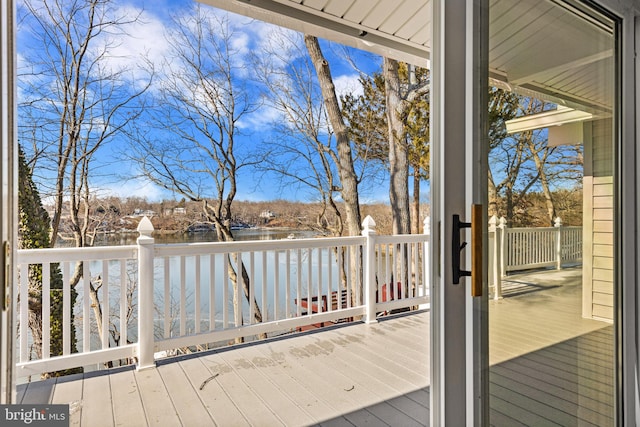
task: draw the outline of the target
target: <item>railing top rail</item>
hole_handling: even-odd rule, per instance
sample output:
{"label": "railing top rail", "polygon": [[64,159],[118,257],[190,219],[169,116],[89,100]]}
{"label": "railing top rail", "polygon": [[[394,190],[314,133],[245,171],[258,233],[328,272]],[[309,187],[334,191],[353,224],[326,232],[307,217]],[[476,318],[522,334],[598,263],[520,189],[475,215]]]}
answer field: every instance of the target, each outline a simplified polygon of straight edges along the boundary
{"label": "railing top rail", "polygon": [[17,251],[17,264],[33,263],[31,264],[46,262],[85,261],[98,260],[131,259],[137,257],[137,246],[133,245],[125,246],[84,247],[76,248],[55,248],[33,249],[22,249]]}
{"label": "railing top rail", "polygon": [[509,232],[526,233],[549,232],[557,232],[559,228],[555,227],[540,227],[530,228],[522,227],[520,228],[509,228],[505,229]]}
{"label": "railing top rail", "polygon": [[577,230],[582,229],[582,226],[564,226],[559,227],[509,227],[506,229],[510,231],[521,232],[527,232],[548,231],[555,231],[557,232],[560,227],[563,230]]}
{"label": "railing top rail", "polygon": [[430,239],[430,235],[426,234],[406,234],[406,235],[376,236],[375,241],[377,243],[385,244],[408,243],[417,243],[428,242]]}
{"label": "railing top rail", "polygon": [[208,254],[243,252],[260,252],[278,250],[315,248],[325,248],[339,246],[363,245],[366,238],[359,236],[352,237],[323,238],[288,239],[263,241],[210,242],[181,244],[163,244],[155,245],[156,254],[159,256],[170,256]]}

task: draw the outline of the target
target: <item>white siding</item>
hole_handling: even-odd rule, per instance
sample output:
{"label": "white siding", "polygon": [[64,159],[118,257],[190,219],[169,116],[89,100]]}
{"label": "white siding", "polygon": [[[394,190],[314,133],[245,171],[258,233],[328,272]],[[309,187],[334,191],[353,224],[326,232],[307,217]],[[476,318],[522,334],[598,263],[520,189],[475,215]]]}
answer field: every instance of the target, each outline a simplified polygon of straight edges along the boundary
{"label": "white siding", "polygon": [[584,198],[584,235],[585,249],[583,267],[583,317],[602,319],[613,321],[614,287],[613,281],[614,277],[614,240],[614,198],[611,120],[602,120],[585,125],[585,175],[583,184]]}

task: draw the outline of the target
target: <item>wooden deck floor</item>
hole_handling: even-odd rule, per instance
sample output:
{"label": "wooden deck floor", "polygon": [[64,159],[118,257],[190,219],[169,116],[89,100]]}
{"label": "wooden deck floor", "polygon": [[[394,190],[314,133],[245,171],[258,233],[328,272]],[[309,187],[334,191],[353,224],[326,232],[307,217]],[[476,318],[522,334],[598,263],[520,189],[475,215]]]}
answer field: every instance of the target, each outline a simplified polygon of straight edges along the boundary
{"label": "wooden deck floor", "polygon": [[[139,425],[182,426],[278,426],[322,425],[327,426],[426,426],[429,418],[429,312],[419,313],[387,319],[374,325],[354,324],[233,348],[159,362],[157,368],[138,372],[130,368],[31,383],[18,387],[18,400],[23,403],[70,403],[71,425],[96,426]],[[611,383],[612,375],[611,327],[603,323],[581,319],[579,315],[579,288],[564,276],[565,285],[556,287],[550,275],[543,284],[538,279],[522,278],[524,289],[500,301],[490,303],[492,348],[491,363],[492,424],[497,425],[606,425],[611,422],[612,404]]]}
{"label": "wooden deck floor", "polygon": [[490,384],[492,419],[493,425],[506,426],[609,426],[613,425],[614,400],[613,396],[614,362],[613,326],[608,323],[581,318],[581,275],[579,268],[541,274],[529,274],[512,277],[505,299],[490,302]]}

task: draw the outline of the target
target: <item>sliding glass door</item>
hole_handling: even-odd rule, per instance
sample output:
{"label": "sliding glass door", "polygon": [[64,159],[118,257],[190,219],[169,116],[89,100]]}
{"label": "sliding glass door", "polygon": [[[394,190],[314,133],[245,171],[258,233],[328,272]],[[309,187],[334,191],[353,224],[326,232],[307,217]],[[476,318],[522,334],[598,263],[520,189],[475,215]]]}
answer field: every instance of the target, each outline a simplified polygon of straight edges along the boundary
{"label": "sliding glass door", "polygon": [[491,0],[489,12],[489,75],[488,230],[488,307],[490,423],[494,425],[615,425],[615,388],[616,264],[618,166],[616,160],[618,150],[616,77],[618,60],[617,23],[606,15],[575,1]]}

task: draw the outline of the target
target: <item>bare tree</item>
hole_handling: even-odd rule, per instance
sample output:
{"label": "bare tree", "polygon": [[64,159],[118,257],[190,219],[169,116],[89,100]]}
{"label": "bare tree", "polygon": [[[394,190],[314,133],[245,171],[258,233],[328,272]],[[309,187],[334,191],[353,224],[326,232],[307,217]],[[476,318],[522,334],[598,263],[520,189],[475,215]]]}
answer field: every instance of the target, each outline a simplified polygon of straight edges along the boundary
{"label": "bare tree", "polygon": [[546,212],[546,223],[551,226],[556,215],[556,204],[553,194],[554,187],[568,184],[571,188],[582,176],[583,155],[579,146],[549,147],[546,130],[529,130],[510,135],[506,131],[505,122],[516,117],[532,115],[551,109],[553,105],[533,98],[525,97],[494,88],[490,90],[489,116],[490,120],[489,137],[490,144],[489,197],[489,215],[500,215],[500,209],[510,223],[517,223],[528,205],[527,196],[531,191],[540,190],[543,196]]}
{"label": "bare tree", "polygon": [[[39,175],[44,194],[52,197],[54,204],[49,245],[55,247],[59,235],[63,213],[67,213],[74,244],[78,247],[92,246],[97,223],[92,217],[92,190],[89,184],[94,172],[93,163],[100,148],[126,132],[128,127],[143,111],[140,102],[151,81],[151,74],[147,74],[144,83],[138,77],[132,85],[132,70],[114,65],[112,51],[126,34],[126,26],[138,22],[138,16],[128,16],[115,8],[109,0],[78,0],[70,2],[25,0],[21,9],[21,23],[30,33],[31,39],[23,51],[25,66],[20,70],[19,83],[24,97],[19,105],[20,137],[32,150],[31,167]],[[82,276],[82,263],[78,263],[70,282],[75,288]],[[103,320],[97,304],[93,309],[99,324]]]}
{"label": "bare tree", "polygon": [[335,135],[337,156],[334,155],[340,179],[340,192],[345,204],[346,217],[345,221],[350,235],[359,235],[362,223],[360,210],[358,190],[358,179],[355,170],[348,129],[344,121],[336,93],[328,61],[324,57],[317,38],[306,34],[304,40],[316,72],[329,121]]}
{"label": "bare tree", "polygon": [[[156,138],[155,134],[140,135],[140,143],[130,148],[132,156],[138,163],[144,176],[153,182],[190,200],[200,202],[205,218],[216,226],[218,241],[234,241],[231,231],[232,208],[238,189],[238,176],[243,169],[261,162],[241,131],[240,122],[260,106],[253,100],[259,97],[248,78],[248,65],[242,60],[247,58],[238,50],[237,35],[227,14],[217,14],[195,5],[191,14],[174,17],[173,31],[166,35],[169,48],[163,79],[159,87],[154,129],[170,136],[163,140]],[[262,314],[254,296],[250,292],[250,280],[247,270],[240,259],[230,259],[229,272],[234,285],[234,305],[236,309],[236,322],[240,322],[240,295],[238,275],[241,273],[244,296],[253,306],[256,322],[262,322]]]}
{"label": "bare tree", "polygon": [[24,21],[29,22],[38,45],[27,58],[28,66],[21,71],[22,90],[28,95],[19,109],[29,120],[22,120],[21,139],[31,142],[39,173],[53,179],[41,180],[44,186],[49,181],[54,186],[47,188],[54,200],[54,207],[51,231],[51,246],[55,246],[65,205],[65,198],[69,198],[68,211],[75,247],[90,246],[95,225],[91,219],[90,190],[89,182],[92,171],[92,162],[98,150],[116,137],[125,133],[127,128],[144,110],[139,102],[151,82],[151,76],[147,75],[147,81],[137,88],[132,85],[132,70],[112,65],[110,51],[118,45],[118,37],[125,36],[126,26],[139,21],[137,16],[131,17],[118,13],[108,0],[86,0],[70,2],[42,2],[27,0],[24,4]]}
{"label": "bare tree", "polygon": [[[295,185],[306,190],[313,199],[319,200],[320,210],[316,217],[316,227],[319,231],[335,236],[343,235],[345,221],[337,200],[345,190],[341,183],[340,167],[348,166],[356,177],[356,185],[360,183],[366,170],[366,159],[354,159],[341,162],[337,139],[321,90],[313,63],[303,43],[302,35],[289,32],[275,32],[270,39],[270,46],[259,55],[259,66],[257,74],[269,91],[266,101],[279,115],[273,126],[277,136],[269,140],[269,153],[261,169],[278,174],[284,186]],[[292,62],[291,57],[299,58]],[[359,233],[359,226],[354,232]],[[349,233],[354,234],[350,228]]]}

